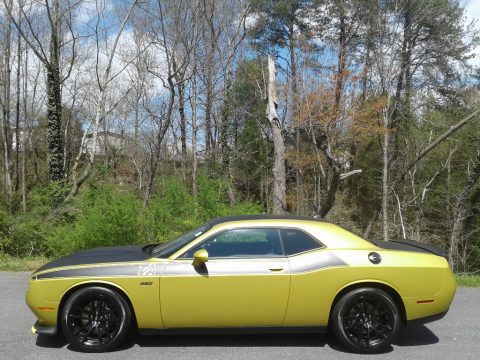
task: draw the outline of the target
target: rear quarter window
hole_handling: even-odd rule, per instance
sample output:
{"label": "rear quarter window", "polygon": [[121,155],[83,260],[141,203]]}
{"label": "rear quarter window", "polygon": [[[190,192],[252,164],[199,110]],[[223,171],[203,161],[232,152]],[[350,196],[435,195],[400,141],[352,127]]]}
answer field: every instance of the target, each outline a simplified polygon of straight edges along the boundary
{"label": "rear quarter window", "polygon": [[307,234],[300,230],[294,229],[282,229],[280,230],[285,252],[287,256],[296,254],[321,248],[323,247],[320,243]]}

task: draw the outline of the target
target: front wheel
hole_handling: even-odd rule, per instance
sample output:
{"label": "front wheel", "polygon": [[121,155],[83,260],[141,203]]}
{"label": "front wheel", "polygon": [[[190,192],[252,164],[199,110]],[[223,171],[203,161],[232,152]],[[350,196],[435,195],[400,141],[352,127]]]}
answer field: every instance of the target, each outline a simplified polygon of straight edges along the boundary
{"label": "front wheel", "polygon": [[375,353],[386,349],[396,337],[400,329],[400,318],[397,306],[390,296],[384,291],[374,288],[359,288],[351,291],[342,296],[333,309],[331,318],[333,330],[338,340],[347,348],[352,351],[360,353]]}
{"label": "front wheel", "polygon": [[72,347],[85,352],[102,352],[111,350],[120,344],[127,334],[129,330],[131,322],[131,311],[129,306],[125,299],[118,293],[108,288],[96,286],[83,288],[72,294],[67,300],[63,308],[61,316],[61,323],[64,335],[70,343]]}

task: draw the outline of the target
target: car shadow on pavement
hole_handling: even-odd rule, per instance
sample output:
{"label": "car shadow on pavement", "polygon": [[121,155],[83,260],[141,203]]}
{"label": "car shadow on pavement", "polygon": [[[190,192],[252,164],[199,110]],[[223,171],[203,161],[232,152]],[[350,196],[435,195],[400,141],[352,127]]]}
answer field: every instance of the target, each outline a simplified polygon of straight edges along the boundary
{"label": "car shadow on pavement", "polygon": [[[331,333],[323,334],[309,334],[269,334],[207,335],[131,335],[117,348],[113,351],[122,351],[136,346],[145,347],[156,347],[160,348],[165,347],[324,347],[328,345],[331,348],[343,352],[349,352],[340,345]],[[401,330],[400,334],[393,344],[396,346],[419,346],[435,344],[439,341],[438,337],[429,329],[424,324],[411,324]],[[74,351],[68,344],[65,338],[61,335],[54,336],[42,335],[37,335],[36,345],[40,347],[51,348],[61,348],[67,346],[68,349]],[[394,350],[391,346],[381,353],[387,353]]]}
{"label": "car shadow on pavement", "polygon": [[423,324],[410,324],[406,326],[408,327],[403,327],[398,337],[394,343],[394,345],[401,346],[419,346],[435,344],[439,342],[439,338],[427,327]]}
{"label": "car shadow on pavement", "polygon": [[[343,352],[347,352],[337,341],[331,333],[325,334],[259,334],[255,335],[251,334],[245,335],[159,335],[137,336],[130,340],[133,347],[134,343],[141,347],[193,347],[197,346],[222,347],[314,347],[323,347],[327,345],[332,348]],[[402,328],[398,337],[393,344],[397,346],[416,346],[429,345],[438,343],[439,339],[432,331],[422,324],[411,324],[406,327]],[[387,353],[393,351],[393,347],[389,347],[382,353]]]}
{"label": "car shadow on pavement", "polygon": [[210,347],[323,347],[329,342],[329,337],[323,334],[312,334],[238,334],[194,335],[156,335],[136,336],[135,343],[141,347],[201,347],[205,346]]}
{"label": "car shadow on pavement", "polygon": [[68,343],[66,339],[61,335],[45,335],[39,334],[37,335],[36,344],[37,346],[47,348],[61,348],[67,345]]}
{"label": "car shadow on pavement", "polygon": [[[70,346],[68,342],[65,337],[61,334],[53,335],[44,335],[40,334],[37,335],[36,344],[37,346],[45,348],[61,348],[65,347],[71,351],[78,352],[78,350]],[[135,345],[136,335],[133,334],[123,341],[121,345],[115,349],[110,352],[112,352],[124,350],[132,347]]]}
{"label": "car shadow on pavement", "polygon": [[[335,350],[349,353],[349,351],[342,347],[337,341],[333,335],[329,333],[323,334],[312,334],[275,334],[223,335],[159,335],[137,336],[137,338],[131,341],[131,345],[126,347],[134,346],[134,343],[141,347],[239,347],[316,347],[321,348],[327,346]],[[381,353],[387,353],[394,350],[391,346]]]}
{"label": "car shadow on pavement", "polygon": [[[417,323],[413,323],[401,328],[400,332],[397,338],[393,343],[394,346],[405,347],[412,347],[436,344],[439,342],[439,338],[429,329],[423,324]],[[328,344],[331,348],[341,352],[352,353],[347,350],[337,342],[333,335],[330,335],[330,339],[328,340]],[[390,346],[383,351],[379,354],[385,354],[394,351],[394,347]],[[323,336],[329,336],[328,334]]]}

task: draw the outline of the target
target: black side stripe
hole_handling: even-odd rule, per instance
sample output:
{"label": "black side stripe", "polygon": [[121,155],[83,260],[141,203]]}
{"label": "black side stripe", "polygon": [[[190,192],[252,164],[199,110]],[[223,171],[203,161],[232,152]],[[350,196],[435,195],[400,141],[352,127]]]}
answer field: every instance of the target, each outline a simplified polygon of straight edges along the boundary
{"label": "black side stripe", "polygon": [[37,279],[58,278],[81,277],[98,277],[121,276],[153,276],[157,275],[157,268],[161,267],[153,263],[148,264],[132,265],[109,266],[99,267],[94,267],[70,269],[61,270],[49,272],[37,275]]}

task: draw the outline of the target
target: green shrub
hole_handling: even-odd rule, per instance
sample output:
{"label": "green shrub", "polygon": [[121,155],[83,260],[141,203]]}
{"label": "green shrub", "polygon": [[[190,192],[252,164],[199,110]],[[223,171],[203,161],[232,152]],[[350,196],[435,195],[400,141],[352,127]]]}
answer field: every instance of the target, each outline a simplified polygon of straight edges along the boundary
{"label": "green shrub", "polygon": [[10,215],[5,211],[0,210],[0,253],[16,256],[34,256],[39,254],[43,254],[46,250],[46,242],[50,228],[49,223],[31,215],[22,214],[16,215]]}
{"label": "green shrub", "polygon": [[8,238],[4,243],[6,246],[1,251],[5,253],[16,256],[30,256],[43,254],[46,252],[47,240],[50,230],[49,223],[33,217],[23,217],[17,217],[10,227]]}
{"label": "green shrub", "polygon": [[144,233],[144,241],[153,243],[166,241],[174,238],[180,235],[184,232],[198,225],[202,221],[195,217],[195,202],[193,197],[187,190],[180,179],[174,178],[165,182],[164,187],[160,193],[153,196],[147,209],[145,209],[143,225]]}
{"label": "green shrub", "polygon": [[10,231],[10,225],[11,227],[10,221],[10,217],[6,211],[0,208],[0,253],[5,252],[7,252],[11,245],[11,240],[9,235]]}
{"label": "green shrub", "polygon": [[43,256],[25,256],[23,257],[13,256],[0,252],[0,271],[33,271],[37,269],[50,260]]}
{"label": "green shrub", "polygon": [[198,179],[198,190],[197,201],[184,185],[180,178],[174,177],[167,179],[164,183],[158,194],[152,198],[149,208],[145,211],[144,233],[146,242],[161,242],[168,241],[215,217],[246,214],[253,214],[261,212],[261,206],[255,202],[246,201],[230,206],[226,197],[227,183],[223,180],[211,179],[201,175]]}
{"label": "green shrub", "polygon": [[111,186],[105,185],[99,188],[90,188],[76,198],[73,205],[78,213],[72,217],[71,221],[65,223],[55,231],[49,240],[49,248],[51,253],[56,256],[65,255],[83,249],[95,247],[113,246],[139,243],[139,236],[141,225],[139,213],[141,212],[141,203],[132,192],[122,191]]}
{"label": "green shrub", "polygon": [[220,179],[210,179],[202,175],[198,180],[198,188],[199,186],[198,196],[199,216],[205,221],[216,217],[249,214],[254,214],[261,213],[263,210],[259,203],[248,200],[239,199],[234,205],[230,205],[227,198],[228,183],[224,180]]}
{"label": "green shrub", "polygon": [[30,209],[31,215],[44,217],[48,216],[52,209],[58,205],[65,197],[68,193],[69,190],[62,181],[56,181],[58,182],[53,182],[48,185],[44,187],[35,188],[30,192],[28,200],[28,208]]}

